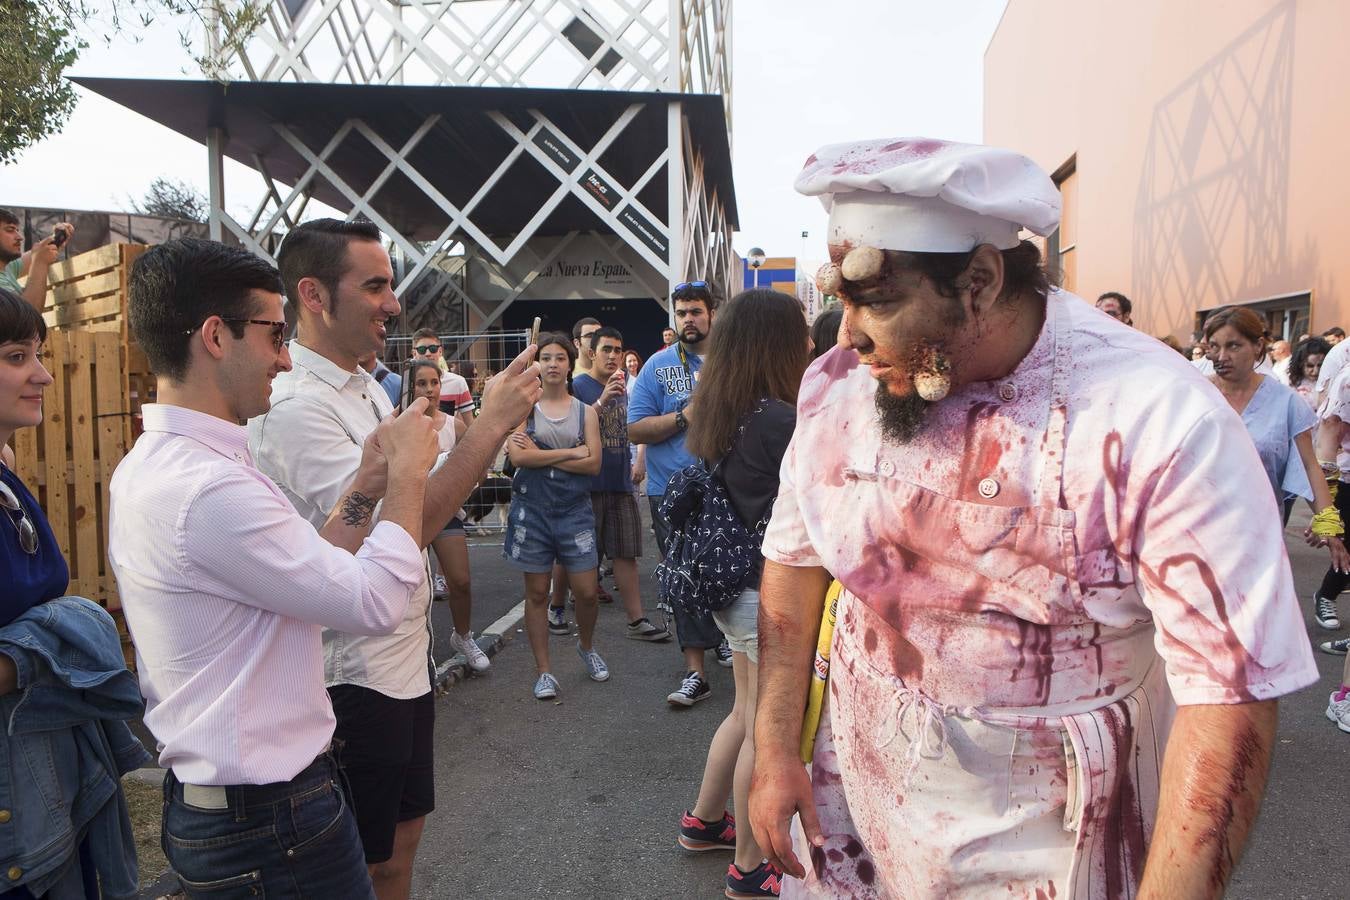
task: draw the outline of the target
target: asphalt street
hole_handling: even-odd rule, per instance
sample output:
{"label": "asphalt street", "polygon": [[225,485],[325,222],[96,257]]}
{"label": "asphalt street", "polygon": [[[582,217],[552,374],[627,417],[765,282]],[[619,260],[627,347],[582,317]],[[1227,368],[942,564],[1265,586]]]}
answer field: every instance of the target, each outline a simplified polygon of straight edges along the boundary
{"label": "asphalt street", "polygon": [[[589,683],[575,654],[575,637],[552,636],[553,668],[563,687],[558,702],[538,702],[531,697],[534,669],[524,634],[514,625],[488,673],[454,685],[437,705],[437,810],[429,820],[416,867],[414,894],[420,898],[569,897],[604,898],[718,898],[729,853],[686,854],[676,844],[677,820],[696,795],[708,740],[731,705],[732,673],[709,663],[714,695],[690,710],[673,710],[663,699],[683,675],[680,656],[673,644],[647,645],[623,637],[624,616],[617,606],[601,607],[597,644],[614,674],[608,683]],[[1342,855],[1348,834],[1350,739],[1324,717],[1327,695],[1338,680],[1342,658],[1317,653],[1322,682],[1283,701],[1275,760],[1261,818],[1227,895],[1233,898],[1315,900],[1350,897]],[[483,628],[521,601],[520,578],[502,564],[499,545],[487,540],[471,548],[475,597],[475,629]],[[1326,566],[1326,552],[1310,550],[1297,539],[1307,512],[1296,512],[1287,539],[1300,597],[1309,598]],[[653,558],[644,559],[644,601],[654,599]],[[446,606],[438,602],[434,616],[439,635],[449,628]],[[1325,640],[1304,603],[1310,639]],[[1342,617],[1350,617],[1349,596],[1342,603]]]}

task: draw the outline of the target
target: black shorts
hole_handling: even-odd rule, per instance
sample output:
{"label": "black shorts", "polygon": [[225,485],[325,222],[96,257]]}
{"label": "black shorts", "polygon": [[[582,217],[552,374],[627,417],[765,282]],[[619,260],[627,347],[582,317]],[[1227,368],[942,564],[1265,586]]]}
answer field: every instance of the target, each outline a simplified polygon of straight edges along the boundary
{"label": "black shorts", "polygon": [[425,816],[434,810],[434,778],[433,755],[434,705],[432,692],[413,699],[395,699],[368,688],[352,685],[337,685],[328,689],[337,721],[334,737],[334,749],[350,787],[352,804],[368,865],[388,861],[392,855],[396,824]]}

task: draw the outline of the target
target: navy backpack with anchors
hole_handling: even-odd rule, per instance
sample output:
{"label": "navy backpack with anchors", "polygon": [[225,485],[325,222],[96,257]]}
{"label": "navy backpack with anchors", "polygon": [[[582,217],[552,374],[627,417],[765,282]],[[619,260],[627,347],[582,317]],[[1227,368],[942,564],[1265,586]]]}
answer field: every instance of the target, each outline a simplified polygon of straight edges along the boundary
{"label": "navy backpack with anchors", "polygon": [[[719,475],[725,456],[710,469],[700,460],[672,476],[657,513],[669,523],[670,532],[663,560],[655,569],[663,600],[671,605],[678,604],[694,616],[727,608],[737,599],[759,563],[762,542],[772,508],[750,529],[742,522]],[[755,411],[743,421],[737,435],[738,442],[749,419],[765,406],[762,401]]]}

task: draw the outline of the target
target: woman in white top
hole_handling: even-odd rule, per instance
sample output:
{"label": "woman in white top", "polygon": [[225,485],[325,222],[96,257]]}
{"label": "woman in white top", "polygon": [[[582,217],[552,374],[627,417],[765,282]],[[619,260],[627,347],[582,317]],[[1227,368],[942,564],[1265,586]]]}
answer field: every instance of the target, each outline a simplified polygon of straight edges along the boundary
{"label": "woman in white top", "polygon": [[[446,583],[446,593],[452,616],[453,627],[449,640],[453,652],[464,656],[470,668],[477,673],[488,669],[491,662],[475,641],[470,631],[472,604],[470,569],[465,530],[461,516],[456,514],[431,543]],[[428,400],[427,412],[436,427],[440,452],[435,467],[442,466],[467,426],[460,416],[448,415],[438,408],[442,382],[441,373],[435,362],[427,359],[412,360],[404,376],[408,394],[405,404],[422,396]]]}

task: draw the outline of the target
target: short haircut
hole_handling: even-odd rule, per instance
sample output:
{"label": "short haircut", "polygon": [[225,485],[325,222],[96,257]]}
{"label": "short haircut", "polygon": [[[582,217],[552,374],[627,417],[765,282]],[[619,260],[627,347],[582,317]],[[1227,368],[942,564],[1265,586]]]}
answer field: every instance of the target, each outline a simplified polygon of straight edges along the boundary
{"label": "short haircut", "polygon": [[1345,330],[1338,326],[1334,326],[1327,329],[1322,333],[1322,337],[1333,336],[1344,339],[1346,335]]}
{"label": "short haircut", "polygon": [[435,330],[427,327],[423,327],[416,330],[411,337],[414,343],[419,340],[427,338],[435,339],[439,343],[439,337]]}
{"label": "short haircut", "polygon": [[572,330],[572,336],[574,340],[580,340],[582,334],[582,330],[585,326],[592,325],[600,326],[599,320],[592,317],[585,317],[574,323]]}
{"label": "short haircut", "polygon": [[17,215],[8,209],[0,208],[0,225],[21,225],[21,222]]}
{"label": "short haircut", "polygon": [[41,314],[25,299],[18,294],[6,289],[0,289],[0,344],[15,342],[27,342],[36,338],[39,342],[45,341],[47,329]]}
{"label": "short haircut", "polygon": [[591,351],[594,352],[601,337],[607,337],[617,340],[622,348],[623,342],[623,337],[621,332],[617,328],[609,326],[604,326],[591,333],[588,340]]}
{"label": "short haircut", "polygon": [[350,241],[357,240],[380,242],[381,234],[377,226],[365,219],[343,221],[331,218],[320,218],[300,224],[287,234],[277,253],[277,259],[286,295],[297,312],[303,308],[298,293],[298,282],[307,277],[315,278],[326,287],[336,306],[337,284],[349,266],[347,248]]}
{"label": "short haircut", "polygon": [[1103,300],[1110,299],[1114,299],[1118,302],[1122,315],[1128,318],[1132,313],[1132,303],[1126,296],[1118,292],[1111,291],[1101,294],[1094,305],[1100,304]]}
{"label": "short haircut", "polygon": [[[190,336],[208,317],[250,318],[254,313],[253,290],[281,294],[284,288],[278,270],[269,263],[247,251],[205,239],[179,238],[154,247],[135,259],[129,285],[129,328],[155,373],[179,382],[186,376],[190,355]],[[243,323],[226,323],[237,339],[244,335]]]}
{"label": "short haircut", "polygon": [[674,333],[676,330],[671,326],[667,325],[663,330],[663,335],[667,331]]}
{"label": "short haircut", "polygon": [[717,308],[717,300],[710,282],[705,282],[700,286],[695,286],[691,283],[686,283],[671,294],[672,307],[674,302],[691,302],[702,301],[709,313]]}

